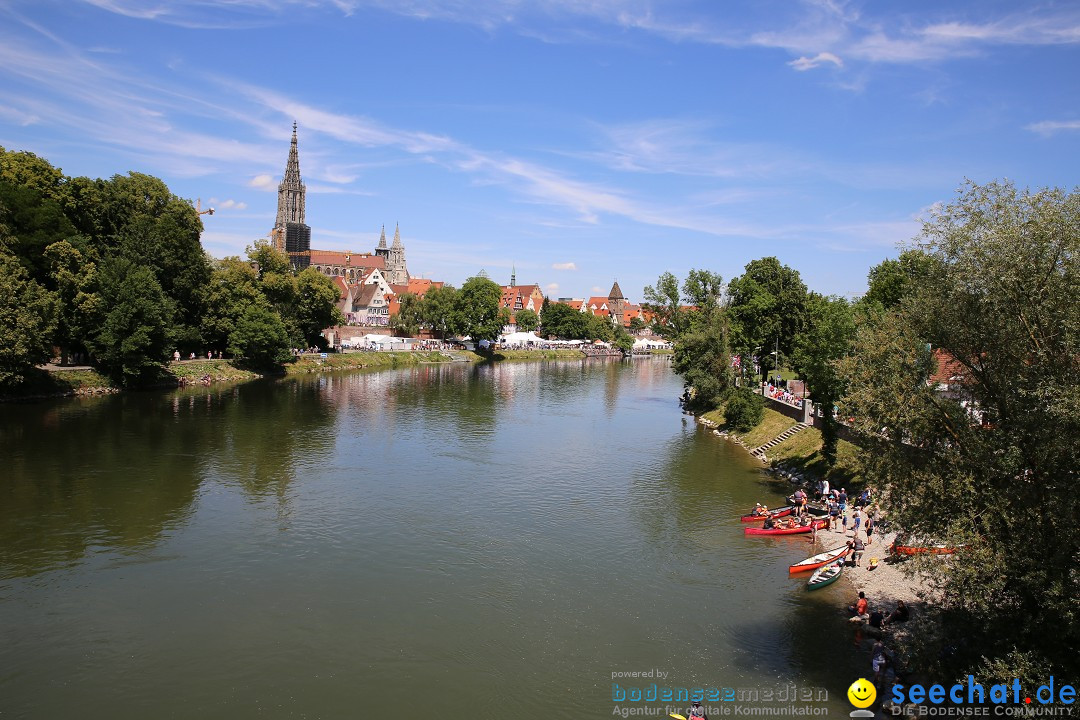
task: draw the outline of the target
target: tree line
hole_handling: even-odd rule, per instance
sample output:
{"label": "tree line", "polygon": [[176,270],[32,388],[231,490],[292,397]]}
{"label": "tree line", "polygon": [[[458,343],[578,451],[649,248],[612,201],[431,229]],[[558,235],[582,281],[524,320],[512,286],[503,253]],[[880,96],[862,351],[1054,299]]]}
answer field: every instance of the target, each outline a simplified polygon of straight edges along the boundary
{"label": "tree line", "polygon": [[313,269],[294,274],[285,256],[262,242],[248,249],[247,261],[232,257],[217,261],[205,253],[200,242],[202,223],[191,203],[174,195],[160,179],[134,172],[105,180],[69,176],[34,154],[0,149],[0,387],[11,388],[21,383],[36,365],[49,361],[57,348],[63,361],[75,358],[94,364],[118,382],[129,385],[155,380],[172,353],[228,353],[262,368],[286,361],[289,348],[319,344],[321,330],[341,319],[336,307],[338,292],[331,282]]}
{"label": "tree line", "polygon": [[[899,255],[870,269],[866,294],[856,301],[809,292],[796,271],[769,257],[753,261],[724,287],[718,275],[694,269],[681,284],[667,272],[645,293],[663,331],[676,342],[675,362],[699,409],[750,402],[739,379],[755,353],[767,371],[781,358],[806,380],[810,398],[826,413],[824,454],[835,459],[834,405],[852,422],[859,444],[858,465],[865,482],[882,492],[891,519],[919,542],[943,542],[958,550],[950,559],[925,558],[923,564],[941,594],[943,615],[940,631],[917,638],[911,649],[930,677],[961,678],[969,672],[984,683],[1019,680],[1030,689],[1055,677],[1075,677],[1079,668],[1075,649],[1080,641],[1080,495],[1076,466],[1080,435],[1080,193],[1057,189],[1021,190],[1009,183],[968,184],[951,203],[933,210],[920,232]],[[944,388],[933,376],[945,367]]]}
{"label": "tree line", "polygon": [[[405,335],[414,336],[423,328],[440,338],[467,336],[475,340],[495,341],[512,319],[510,309],[501,306],[502,287],[481,274],[467,280],[460,290],[448,285],[430,288],[422,297],[412,293],[403,293],[399,298],[399,310],[390,320],[390,327]],[[522,332],[539,331],[543,336],[567,339],[598,340],[612,343],[626,351],[632,347],[633,341],[626,329],[603,317],[581,312],[561,303],[552,303],[546,296],[539,312],[524,307],[513,314],[514,325]]]}

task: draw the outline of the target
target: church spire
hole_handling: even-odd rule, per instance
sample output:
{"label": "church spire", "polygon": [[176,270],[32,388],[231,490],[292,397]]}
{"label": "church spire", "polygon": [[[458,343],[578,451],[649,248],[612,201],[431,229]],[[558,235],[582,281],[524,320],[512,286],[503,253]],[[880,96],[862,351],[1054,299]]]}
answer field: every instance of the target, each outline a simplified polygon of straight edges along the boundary
{"label": "church spire", "polygon": [[392,247],[397,248],[402,248],[402,244],[401,242],[399,225],[397,222],[395,225],[395,232]]}
{"label": "church spire", "polygon": [[516,287],[516,265],[512,264],[512,270],[510,284],[511,287]]}
{"label": "church spire", "polygon": [[284,228],[287,223],[298,223],[303,224],[305,220],[305,202],[306,188],[302,182],[299,167],[297,137],[297,125],[294,121],[289,153],[284,175],[278,189],[278,203],[276,228]]}
{"label": "church spire", "polygon": [[386,239],[385,226],[384,224],[382,227],[380,239],[377,247],[380,249],[387,249]]}

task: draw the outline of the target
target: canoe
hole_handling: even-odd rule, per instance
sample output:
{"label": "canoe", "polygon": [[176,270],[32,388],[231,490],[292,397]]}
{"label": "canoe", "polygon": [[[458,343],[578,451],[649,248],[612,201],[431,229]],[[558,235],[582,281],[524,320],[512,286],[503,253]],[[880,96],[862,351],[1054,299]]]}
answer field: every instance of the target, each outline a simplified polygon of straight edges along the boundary
{"label": "canoe", "polygon": [[835,562],[830,564],[822,566],[814,572],[807,584],[807,590],[815,590],[825,586],[834,582],[840,577],[843,569],[843,562]]}
{"label": "canoe", "polygon": [[833,562],[845,557],[849,551],[848,546],[844,545],[839,547],[813,556],[789,566],[789,574],[795,574],[807,571],[814,570],[822,566]]}
{"label": "canoe", "polygon": [[814,520],[809,525],[792,528],[774,528],[770,529],[751,527],[744,528],[744,535],[779,535],[802,534],[811,532],[815,527],[819,529],[825,525],[825,521],[821,520]]}
{"label": "canoe", "polygon": [[767,517],[779,518],[789,515],[794,511],[794,507],[785,507],[770,511],[765,515],[756,515],[752,513],[750,514],[742,515],[740,519],[743,523],[762,521]]}

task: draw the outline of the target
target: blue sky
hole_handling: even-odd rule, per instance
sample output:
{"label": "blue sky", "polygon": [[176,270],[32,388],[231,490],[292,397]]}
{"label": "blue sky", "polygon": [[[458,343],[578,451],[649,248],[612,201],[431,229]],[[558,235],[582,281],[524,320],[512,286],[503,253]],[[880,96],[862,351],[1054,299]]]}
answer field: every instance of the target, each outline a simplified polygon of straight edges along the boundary
{"label": "blue sky", "polygon": [[205,222],[204,246],[217,257],[238,253],[271,228],[293,120],[297,121],[313,247],[370,251],[382,226],[400,222],[411,273],[459,284],[480,269],[504,283],[516,263],[519,283],[537,282],[553,297],[606,293],[614,278],[633,301],[660,272],[708,268],[730,279],[754,258],[776,254],[818,292],[851,295],[864,291],[867,270],[916,235],[929,207],[952,198],[962,181],[1008,178],[1020,185],[1075,187],[1080,150],[1080,6],[1077,2],[752,0],[0,0],[0,146],[39,153],[69,174],[105,177],[134,170],[160,176],[178,194],[218,208]]}

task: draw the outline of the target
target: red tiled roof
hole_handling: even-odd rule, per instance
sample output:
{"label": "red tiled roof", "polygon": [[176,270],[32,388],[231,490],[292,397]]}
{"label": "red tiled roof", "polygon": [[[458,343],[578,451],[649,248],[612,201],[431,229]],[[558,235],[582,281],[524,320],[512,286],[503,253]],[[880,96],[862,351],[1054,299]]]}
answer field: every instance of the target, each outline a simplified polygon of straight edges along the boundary
{"label": "red tiled roof", "polygon": [[934,349],[935,370],[929,379],[936,384],[949,384],[953,382],[962,382],[966,380],[968,373],[967,368],[948,352],[942,349]]}
{"label": "red tiled roof", "polygon": [[385,261],[383,257],[368,253],[353,253],[342,251],[320,250],[310,250],[310,264],[323,265],[335,265],[350,268],[376,268],[381,270],[385,269]]}
{"label": "red tiled roof", "polygon": [[407,287],[407,291],[414,294],[419,297],[423,297],[427,291],[433,288],[441,288],[445,285],[443,281],[433,281],[429,279],[421,278],[410,278]]}

